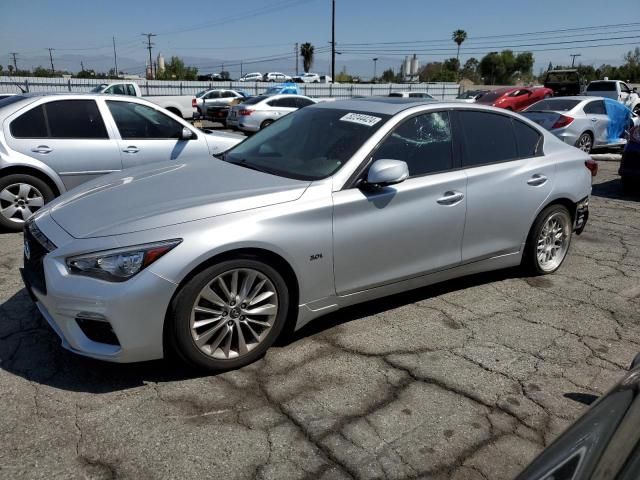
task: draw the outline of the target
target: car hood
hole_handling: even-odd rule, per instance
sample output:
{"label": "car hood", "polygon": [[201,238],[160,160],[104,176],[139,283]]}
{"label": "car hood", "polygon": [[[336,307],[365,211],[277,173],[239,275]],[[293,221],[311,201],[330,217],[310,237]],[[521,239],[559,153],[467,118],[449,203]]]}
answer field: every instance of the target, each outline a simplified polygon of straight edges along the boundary
{"label": "car hood", "polygon": [[205,140],[211,155],[217,155],[227,150],[246,139],[246,136],[228,132],[221,132],[210,130],[203,130]]}
{"label": "car hood", "polygon": [[124,234],[238,212],[296,200],[302,195],[310,182],[285,178],[252,170],[216,159],[204,158],[182,163],[168,162],[156,163],[118,172],[80,186],[51,203],[48,207],[53,220],[75,238],[86,238]]}

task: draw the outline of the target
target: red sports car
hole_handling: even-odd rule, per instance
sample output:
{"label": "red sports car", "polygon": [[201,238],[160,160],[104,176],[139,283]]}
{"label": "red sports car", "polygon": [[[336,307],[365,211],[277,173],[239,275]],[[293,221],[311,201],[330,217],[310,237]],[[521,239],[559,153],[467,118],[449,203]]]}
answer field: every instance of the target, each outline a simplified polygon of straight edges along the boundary
{"label": "red sports car", "polygon": [[543,87],[507,87],[494,90],[487,93],[480,97],[476,102],[479,103],[515,111],[519,111],[523,110],[534,103],[545,98],[551,97],[554,93],[551,89]]}

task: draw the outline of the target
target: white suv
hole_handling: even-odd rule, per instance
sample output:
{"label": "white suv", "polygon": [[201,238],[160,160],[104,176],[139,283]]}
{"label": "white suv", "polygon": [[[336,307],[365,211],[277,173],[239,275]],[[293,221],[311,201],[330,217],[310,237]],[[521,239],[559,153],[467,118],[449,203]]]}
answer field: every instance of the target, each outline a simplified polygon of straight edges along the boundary
{"label": "white suv", "polygon": [[259,72],[255,72],[253,73],[248,73],[243,76],[238,80],[241,82],[256,82],[263,81],[263,75]]}
{"label": "white suv", "polygon": [[270,72],[266,74],[265,74],[263,78],[263,81],[268,82],[287,82],[292,81],[292,77],[289,76],[279,72]]}

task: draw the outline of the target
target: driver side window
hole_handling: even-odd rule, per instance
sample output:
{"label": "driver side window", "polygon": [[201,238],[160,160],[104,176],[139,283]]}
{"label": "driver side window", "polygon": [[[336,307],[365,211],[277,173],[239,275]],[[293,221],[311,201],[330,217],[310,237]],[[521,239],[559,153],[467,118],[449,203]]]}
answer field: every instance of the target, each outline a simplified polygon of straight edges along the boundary
{"label": "driver side window", "polygon": [[116,124],[122,139],[176,139],[180,138],[183,126],[179,123],[160,112],[150,107],[138,103],[114,101],[107,101],[107,104]]}
{"label": "driver side window", "polygon": [[453,168],[452,139],[450,122],[448,112],[431,112],[412,117],[406,120],[401,124],[388,136],[374,153],[373,160],[384,159],[402,160],[407,163],[410,175],[412,177],[447,171]]}

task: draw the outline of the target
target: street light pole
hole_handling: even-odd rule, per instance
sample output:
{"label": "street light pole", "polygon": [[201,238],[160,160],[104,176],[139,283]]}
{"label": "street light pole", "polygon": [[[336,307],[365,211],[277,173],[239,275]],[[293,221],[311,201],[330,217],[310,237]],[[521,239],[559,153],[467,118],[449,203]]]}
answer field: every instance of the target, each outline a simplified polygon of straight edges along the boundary
{"label": "street light pole", "polygon": [[336,53],[335,48],[335,0],[332,0],[332,39],[331,44],[332,48],[331,59],[331,76],[333,81],[335,81],[335,57]]}
{"label": "street light pole", "polygon": [[570,55],[572,58],[572,68],[574,68],[575,58],[581,56],[581,54],[570,54]]}
{"label": "street light pole", "polygon": [[378,59],[377,57],[372,59],[374,63],[373,76],[372,83],[375,82],[376,76],[376,68]]}

